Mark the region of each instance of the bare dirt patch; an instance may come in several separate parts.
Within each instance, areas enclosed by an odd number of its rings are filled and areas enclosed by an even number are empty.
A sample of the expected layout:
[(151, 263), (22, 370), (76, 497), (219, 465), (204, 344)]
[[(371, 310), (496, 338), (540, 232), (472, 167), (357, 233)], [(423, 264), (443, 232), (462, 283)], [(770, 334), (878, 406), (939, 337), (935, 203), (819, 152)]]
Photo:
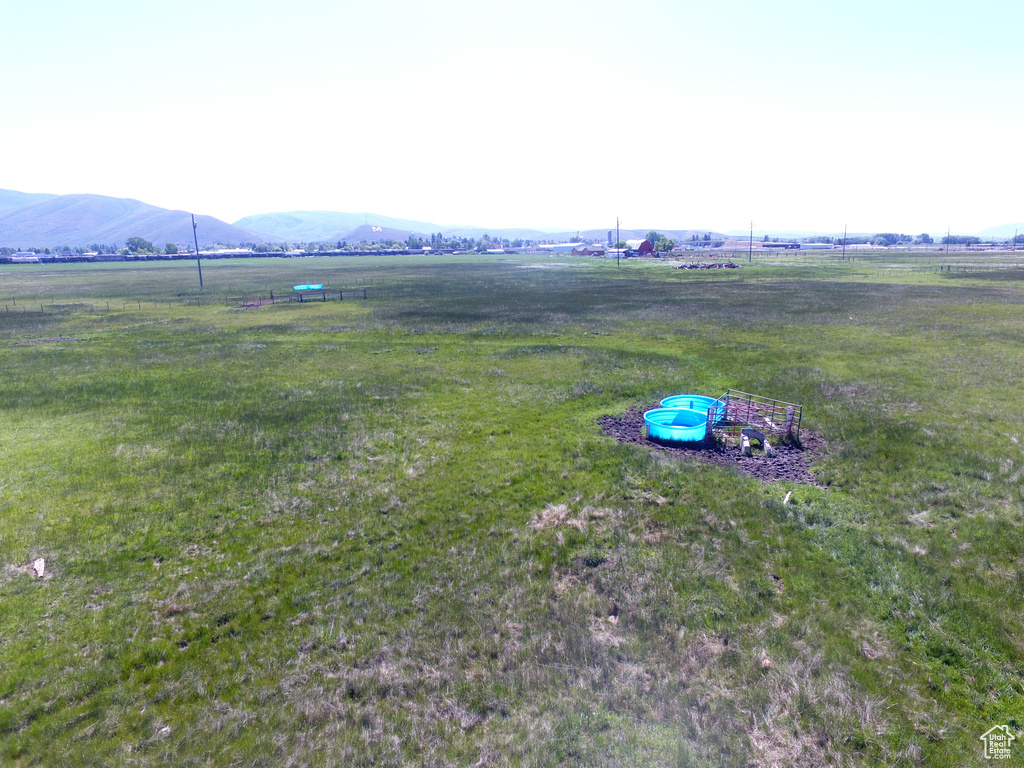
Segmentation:
[(621, 442), (643, 445), (655, 450), (692, 458), (712, 465), (729, 466), (764, 482), (771, 482), (780, 480), (810, 485), (818, 485), (811, 469), (812, 464), (824, 455), (827, 449), (827, 442), (805, 429), (800, 430), (800, 444), (773, 443), (776, 455), (770, 458), (757, 454), (751, 457), (743, 456), (737, 446), (712, 448), (669, 445), (647, 439), (644, 435), (644, 412), (660, 406), (656, 404), (644, 408), (631, 408), (620, 417), (606, 415), (599, 418), (598, 423), (604, 434)]

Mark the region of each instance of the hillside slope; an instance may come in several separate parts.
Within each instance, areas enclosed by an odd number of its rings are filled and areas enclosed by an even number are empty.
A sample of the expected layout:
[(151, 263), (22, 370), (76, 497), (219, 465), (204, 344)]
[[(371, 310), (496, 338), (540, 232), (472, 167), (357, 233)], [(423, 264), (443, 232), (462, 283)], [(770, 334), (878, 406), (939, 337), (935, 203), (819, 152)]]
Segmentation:
[(56, 196), (45, 193), (26, 193), (12, 190), (0, 189), (0, 210), (4, 210), (17, 207), (49, 198)]
[(353, 213), (322, 211), (293, 211), (259, 214), (245, 217), (235, 222), (234, 226), (296, 242), (318, 242), (350, 238), (351, 234), (359, 227), (382, 227), (409, 232), (439, 232), (439, 227), (434, 224), (367, 213)]
[[(48, 197), (0, 211), (0, 245), (14, 247), (36, 247), (83, 246), (93, 243), (122, 245), (129, 237), (142, 237), (161, 247), (168, 242), (189, 245), (193, 240), (191, 215), (187, 212), (167, 210), (135, 200), (87, 194), (74, 194)], [(234, 243), (249, 241), (278, 241), (276, 237), (259, 234), (233, 226), (213, 217), (200, 215), (196, 219), (200, 247), (219, 242)]]
[[(245, 217), (235, 222), (235, 226), (296, 242), (311, 242), (347, 240), (351, 242), (375, 239), (364, 234), (374, 234), (373, 226), (385, 230), (427, 235), (439, 232), (448, 237), (462, 237), (478, 239), (485, 234), (498, 238), (540, 240), (553, 238), (552, 231), (527, 228), (505, 228), (453, 225), (441, 225), (434, 223), (404, 219), (364, 212), (355, 213), (323, 211), (294, 211), (261, 214)], [(384, 237), (399, 238), (385, 233)]]

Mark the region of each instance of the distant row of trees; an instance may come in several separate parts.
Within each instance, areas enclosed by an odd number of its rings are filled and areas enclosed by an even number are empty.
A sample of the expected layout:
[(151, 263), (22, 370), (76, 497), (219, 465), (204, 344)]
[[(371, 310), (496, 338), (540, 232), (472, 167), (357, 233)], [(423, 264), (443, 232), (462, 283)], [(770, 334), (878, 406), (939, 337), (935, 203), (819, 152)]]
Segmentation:
[(654, 251), (659, 252), (670, 252), (675, 246), (675, 242), (668, 237), (656, 231), (652, 230), (646, 234), (645, 239), (652, 244)]
[(406, 242), (406, 248), (420, 248), (429, 247), (435, 250), (485, 251), (489, 249), (526, 247), (536, 245), (535, 241), (529, 240), (492, 237), (488, 234), (484, 234), (479, 240), (473, 238), (457, 237), (445, 237), (442, 233), (438, 232), (430, 235), (429, 239), (418, 237), (414, 235), (410, 236)]
[(155, 253), (178, 254), (178, 246), (173, 243), (167, 243), (164, 249), (157, 248), (150, 242), (140, 237), (131, 237), (127, 241), (124, 248), (120, 248), (115, 244), (92, 243), (86, 246), (73, 247), (66, 245), (50, 248), (31, 247), (23, 249), (4, 246), (0, 247), (0, 255), (9, 256), (19, 252), (46, 255), (52, 254), (59, 255), (80, 255), (90, 253), (105, 253), (142, 254)]
[(127, 238), (125, 247), (116, 252), (127, 254), (134, 254), (138, 255), (155, 254), (160, 254), (175, 255), (179, 253), (178, 245), (172, 242), (167, 242), (162, 250), (149, 241), (141, 237), (136, 237)]
[(44, 255), (51, 254), (59, 254), (114, 253), (118, 252), (117, 244), (109, 245), (95, 243), (87, 246), (72, 247), (67, 245), (51, 248), (47, 247), (43, 248), (37, 247), (20, 248), (0, 246), (0, 255), (5, 256), (10, 256), (20, 252), (25, 253), (31, 253)]
[(867, 235), (847, 236), (845, 240), (841, 237), (832, 238), (824, 237), (814, 237), (806, 238), (801, 242), (830, 243), (837, 245), (845, 245), (870, 244), (878, 246), (933, 244), (933, 239), (928, 233), (922, 233), (918, 235), (912, 235), (900, 233), (882, 232), (871, 236)]
[[(412, 235), (405, 241), (385, 238), (372, 242), (362, 241), (351, 245), (346, 241), (325, 241), (300, 244), (298, 248), (308, 253), (342, 250), (367, 251), (417, 249), (428, 247), (434, 250), (455, 250), (467, 252), (484, 252), (490, 249), (532, 247), (539, 241), (492, 237), (486, 234), (479, 239), (453, 236), (448, 238), (439, 232), (426, 237)], [(167, 242), (162, 248), (141, 237), (130, 237), (121, 249), (115, 244), (92, 243), (86, 246), (71, 247), (66, 245), (52, 248), (17, 248), (0, 246), (0, 256), (9, 256), (19, 252), (65, 255), (92, 253), (115, 253), (139, 255), (154, 254), (177, 255), (182, 251), (175, 242)], [(801, 242), (829, 243), (839, 246), (869, 244), (880, 246), (907, 245), (930, 245), (936, 242), (928, 233), (913, 235), (901, 233), (882, 232), (874, 235), (860, 235), (843, 237), (805, 237)], [(939, 239), (941, 244), (973, 246), (982, 244), (999, 245), (1008, 242), (1024, 245), (1024, 232), (1011, 239), (982, 241), (980, 237), (967, 235), (948, 235)], [(243, 243), (216, 243), (214, 247), (249, 249), (256, 253), (288, 252), (297, 248), (290, 243)], [(657, 252), (670, 252), (676, 245), (674, 240), (652, 229), (645, 235)], [(710, 232), (703, 235), (690, 235), (690, 243), (715, 247), (723, 245), (723, 241), (712, 239)], [(769, 238), (766, 234), (762, 242), (779, 242), (779, 238)], [(614, 247), (626, 248), (625, 241), (619, 241)], [(184, 246), (184, 252), (190, 252), (190, 248)]]
[(702, 236), (698, 236), (697, 234), (692, 234), (690, 239), (692, 244), (698, 245), (702, 247), (706, 246), (716, 248), (724, 245), (724, 240), (712, 238), (711, 233), (706, 233)]
[[(802, 242), (825, 242), (837, 245), (846, 245), (869, 244), (877, 246), (914, 245), (930, 245), (936, 242), (927, 232), (915, 236), (901, 233), (877, 233), (873, 236), (848, 236), (845, 240), (841, 237), (834, 238), (806, 238)], [(949, 235), (941, 238), (939, 242), (944, 245), (978, 245), (983, 242), (979, 236)], [(987, 244), (996, 245), (1001, 244), (1006, 241), (989, 240)], [(1018, 236), (1017, 242), (1024, 242), (1024, 236)]]

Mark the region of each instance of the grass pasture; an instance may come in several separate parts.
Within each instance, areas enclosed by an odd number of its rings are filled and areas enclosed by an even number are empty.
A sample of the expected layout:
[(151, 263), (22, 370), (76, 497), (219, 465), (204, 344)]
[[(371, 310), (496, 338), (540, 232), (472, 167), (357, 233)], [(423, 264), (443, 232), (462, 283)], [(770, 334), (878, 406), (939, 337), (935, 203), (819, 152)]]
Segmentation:
[[(803, 255), (735, 270), (675, 271), (666, 263), (538, 257), (411, 257), (225, 261), (204, 264), (205, 293), (199, 297), (194, 263), (0, 267), (0, 765), (616, 766), (983, 765), (981, 734), (997, 724), (1024, 730), (1024, 497), (1024, 271), (997, 256), (960, 272)], [(601, 434), (596, 419), (684, 391), (717, 395), (731, 387), (804, 404), (804, 424), (831, 446), (816, 468), (818, 485), (766, 484), (736, 472), (613, 441)], [(310, 282), (368, 294), (355, 300), (240, 308), (234, 299)], [(47, 561), (43, 579), (29, 572), (36, 557)]]

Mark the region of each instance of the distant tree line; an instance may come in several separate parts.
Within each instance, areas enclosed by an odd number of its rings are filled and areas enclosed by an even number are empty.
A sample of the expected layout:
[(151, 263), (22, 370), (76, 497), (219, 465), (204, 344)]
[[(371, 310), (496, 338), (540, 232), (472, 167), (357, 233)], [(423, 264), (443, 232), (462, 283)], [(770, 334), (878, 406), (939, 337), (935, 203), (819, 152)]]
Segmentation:
[(655, 252), (668, 252), (673, 250), (675, 246), (675, 242), (666, 236), (656, 231), (652, 230), (647, 233), (645, 239), (651, 243)]
[(529, 240), (492, 237), (488, 234), (484, 234), (480, 239), (460, 237), (445, 237), (441, 232), (431, 234), (429, 240), (412, 235), (408, 239), (406, 244), (408, 248), (420, 248), (429, 247), (434, 250), (454, 250), (483, 252), (489, 249), (506, 248), (516, 248), (534, 245), (535, 241)]
[(0, 256), (10, 256), (20, 252), (46, 255), (53, 254), (64, 255), (94, 253), (117, 253), (117, 245), (107, 245), (94, 243), (87, 246), (81, 246), (73, 247), (66, 245), (54, 247), (30, 247), (24, 248), (16, 247), (0, 246)]
[[(501, 238), (485, 234), (480, 238), (449, 236), (436, 232), (427, 236), (411, 235), (405, 240), (383, 238), (370, 242), (325, 241), (302, 243), (215, 242), (208, 248), (247, 249), (260, 254), (284, 253), (298, 249), (308, 253), (343, 251), (365, 252), (430, 248), (435, 251), (485, 252), (493, 249), (531, 247), (547, 241)], [(117, 244), (91, 243), (85, 246), (30, 247), (26, 248), (0, 246), (0, 256), (10, 256), (19, 252), (47, 255), (80, 255), (89, 253), (135, 255), (164, 255), (175, 256), (192, 252), (190, 247), (167, 242), (162, 248), (139, 236), (127, 238), (124, 246), (119, 248)], [(805, 243), (830, 243), (837, 246), (870, 244), (878, 246), (909, 245), (930, 245), (936, 242), (927, 232), (916, 235), (888, 232), (882, 232), (872, 235), (850, 235), (845, 238), (814, 236), (801, 239)], [(994, 239), (983, 242), (980, 237), (971, 235), (950, 235), (941, 237), (940, 244), (972, 246), (983, 244), (997, 245), (1007, 243), (1024, 244), (1024, 233), (1019, 233), (1014, 238)], [(652, 229), (645, 236), (657, 252), (668, 252), (674, 249), (676, 241)], [(710, 233), (690, 235), (690, 244), (719, 247), (725, 242), (711, 237)], [(763, 242), (780, 242), (779, 238), (771, 238), (765, 234)], [(626, 248), (625, 241), (619, 241), (614, 247)]]
[(833, 239), (825, 238), (807, 238), (802, 242), (831, 242), (836, 245), (847, 245), (870, 244), (878, 246), (931, 244), (935, 241), (928, 233), (922, 233), (916, 236), (902, 233), (883, 232), (870, 236), (862, 235), (856, 236), (838, 237)]
[[(691, 243), (695, 243), (699, 245), (715, 248), (720, 247), (725, 244), (723, 240), (712, 239), (710, 233), (706, 233), (702, 236), (698, 236), (697, 234), (691, 234)], [(767, 242), (767, 235), (765, 239)]]

